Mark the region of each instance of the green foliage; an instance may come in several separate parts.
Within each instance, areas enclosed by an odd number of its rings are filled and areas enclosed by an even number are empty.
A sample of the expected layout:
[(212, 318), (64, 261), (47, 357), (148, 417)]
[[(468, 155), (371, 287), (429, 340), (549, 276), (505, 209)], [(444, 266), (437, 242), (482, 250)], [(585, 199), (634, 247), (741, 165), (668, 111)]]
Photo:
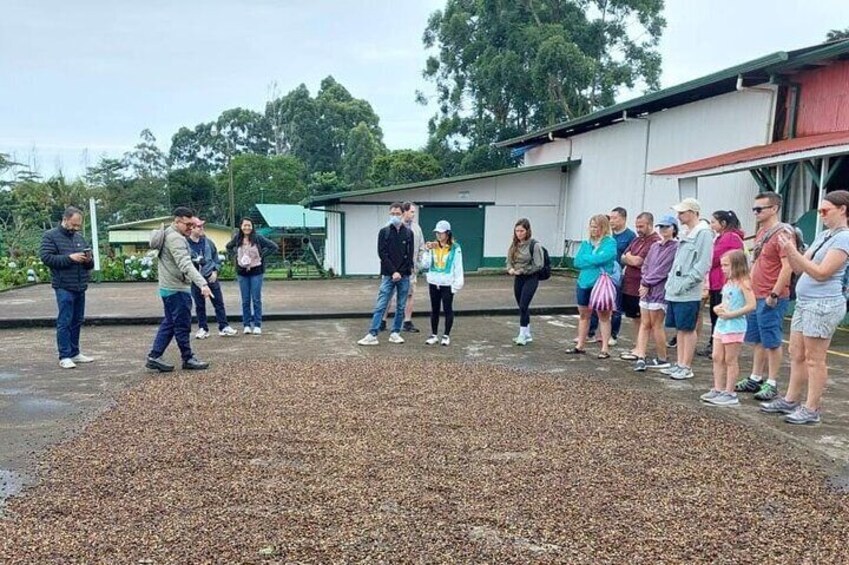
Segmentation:
[(0, 258), (0, 288), (19, 286), (30, 283), (45, 282), (50, 281), (50, 274), (49, 270), (41, 261), (38, 257), (32, 256), (17, 258), (12, 258), (4, 256)]
[(183, 205), (188, 206), (199, 213), (205, 218), (218, 223), (226, 223), (226, 211), (225, 201), (220, 201), (217, 197), (217, 184), (211, 175), (206, 170), (190, 168), (171, 170), (166, 177), (169, 194), (169, 200), (175, 205)]
[(438, 55), (427, 59), (424, 75), (435, 83), (439, 112), (429, 123), (435, 156), (448, 158), (446, 169), (457, 166), (453, 153), (468, 149), (470, 155), (460, 157), (460, 172), (475, 172), (487, 167), (509, 164), (508, 159), (480, 149), (496, 141), (582, 115), (614, 103), (616, 93), (623, 87), (632, 88), (641, 83), (647, 91), (659, 88), (660, 56), (656, 48), (666, 22), (661, 15), (664, 0), (537, 0), (524, 2), (448, 0), (445, 9), (431, 14), (423, 39), (425, 47), (438, 49)]
[(834, 41), (846, 39), (849, 39), (849, 28), (839, 30), (841, 29), (833, 29), (828, 32), (826, 36), (826, 41)]
[[(297, 203), (307, 196), (304, 165), (297, 159), (291, 156), (275, 156), (269, 157), (247, 154), (234, 157), (232, 165), (236, 218), (248, 215), (255, 204), (259, 202), (280, 204)], [(219, 201), (224, 201), (229, 189), (229, 176), (225, 170), (217, 178)]]
[(361, 122), (349, 132), (342, 164), (343, 179), (354, 189), (367, 188), (371, 186), (370, 175), (374, 161), (381, 151), (381, 146), (370, 129), (365, 123)]
[(374, 161), (372, 175), (372, 182), (378, 186), (389, 186), (419, 182), (439, 178), (442, 174), (442, 169), (436, 157), (424, 151), (398, 150), (379, 156)]
[(349, 188), (345, 182), (339, 176), (336, 172), (317, 172), (310, 175), (308, 181), (308, 194), (311, 196), (317, 196), (341, 192), (348, 190)]

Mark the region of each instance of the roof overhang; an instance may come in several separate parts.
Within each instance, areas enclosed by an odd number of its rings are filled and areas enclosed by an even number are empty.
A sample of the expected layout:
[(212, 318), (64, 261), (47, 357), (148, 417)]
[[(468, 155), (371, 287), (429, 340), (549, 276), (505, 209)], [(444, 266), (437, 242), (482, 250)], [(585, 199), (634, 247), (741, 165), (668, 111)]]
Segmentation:
[(831, 156), (849, 154), (849, 131), (843, 131), (778, 141), (774, 143), (754, 146), (649, 172), (650, 175), (678, 178), (694, 178), (712, 176), (744, 171)]
[(302, 205), (311, 208), (315, 206), (324, 206), (352, 198), (419, 189), (504, 176), (556, 169), (565, 172), (581, 163), (581, 159), (570, 159), (570, 160), (523, 167), (515, 167), (511, 168), (430, 180), (420, 182), (369, 189), (341, 192), (309, 198), (302, 201)]

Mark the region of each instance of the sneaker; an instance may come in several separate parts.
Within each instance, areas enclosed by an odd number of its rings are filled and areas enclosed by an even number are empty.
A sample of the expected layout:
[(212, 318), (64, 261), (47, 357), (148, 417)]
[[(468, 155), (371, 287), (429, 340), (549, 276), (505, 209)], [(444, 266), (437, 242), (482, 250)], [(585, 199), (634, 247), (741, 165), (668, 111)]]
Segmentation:
[(713, 405), (725, 407), (728, 406), (734, 406), (739, 405), (739, 400), (736, 393), (721, 392), (721, 393), (705, 401)]
[(798, 424), (802, 425), (807, 424), (817, 424), (821, 422), (820, 414), (820, 410), (812, 410), (801, 404), (794, 412), (785, 416), (784, 421), (790, 424)]
[(369, 333), (367, 335), (358, 341), (358, 345), (365, 346), (379, 345), (379, 341), (376, 335)]
[(148, 357), (145, 366), (149, 369), (156, 370), (160, 372), (170, 372), (174, 370), (174, 366), (166, 362), (160, 357), (156, 358)]
[(708, 357), (708, 358), (712, 357), (712, 345), (709, 344), (701, 348), (697, 348), (696, 355), (702, 357)]
[(526, 336), (522, 335), (520, 335), (513, 339), (515, 344), (519, 346), (523, 346), (527, 345), (528, 342)]
[(74, 362), (77, 363), (90, 363), (94, 361), (94, 358), (85, 355), (81, 353), (80, 353), (70, 359)]
[(531, 343), (533, 342), (533, 338), (532, 335), (529, 334), (525, 336), (525, 342), (527, 343)]
[(252, 333), (252, 328), (249, 326), (245, 326), (243, 332), (243, 333), (247, 335)]
[(405, 342), (405, 341), (398, 332), (391, 332), (389, 338), (389, 342), (392, 343), (397, 344), (401, 344)]
[(672, 364), (668, 367), (659, 371), (663, 374), (669, 376), (673, 374), (679, 370), (679, 366), (675, 363), (673, 364)]
[(219, 330), (219, 336), (224, 337), (237, 335), (237, 331), (231, 327), (227, 326)]
[(76, 368), (77, 365), (75, 363), (71, 358), (64, 358), (59, 360), (59, 366), (64, 369), (71, 369)]
[(777, 388), (767, 382), (763, 382), (759, 390), (753, 397), (755, 400), (762, 401), (769, 401), (775, 399), (778, 395)]
[(691, 368), (685, 367), (679, 367), (678, 371), (670, 375), (669, 375), (671, 379), (676, 380), (685, 380), (694, 378), (694, 374)]
[(700, 400), (707, 402), (723, 393), (720, 391), (712, 388), (709, 392), (705, 393), (700, 396)]
[(380, 322), (378, 331), (381, 332), (386, 331), (387, 327), (387, 325), (386, 320), (384, 320)]
[(610, 339), (609, 337), (608, 343), (609, 347), (614, 347), (617, 345), (618, 341), (619, 340), (615, 337), (611, 337)]
[(438, 343), (439, 339), (437, 335), (433, 334), (425, 341), (426, 346), (427, 345), (434, 345)]
[(672, 365), (665, 359), (653, 358), (651, 361), (647, 362), (647, 369), (660, 370), (671, 368)]
[(257, 327), (259, 326), (253, 328), (252, 333), (254, 335), (261, 335), (262, 333), (261, 327)]
[(670, 348), (676, 348), (677, 346), (677, 336), (674, 336), (668, 340), (667, 343), (667, 347)]
[(633, 370), (636, 372), (645, 372), (647, 368), (647, 365), (645, 359), (637, 359), (637, 360), (634, 364)]
[(444, 346), (449, 346), (450, 344), (450, 337), (447, 335), (443, 335), (442, 339), (441, 340), (441, 345)]
[(182, 366), (183, 370), (204, 370), (209, 367), (209, 363), (200, 361), (198, 358), (193, 355), (192, 357), (188, 359), (183, 361)]
[(755, 393), (760, 391), (763, 381), (756, 381), (750, 378), (752, 377), (747, 377), (737, 382), (735, 386), (735, 392), (740, 393)]
[(765, 402), (760, 404), (760, 411), (765, 413), (774, 414), (791, 414), (800, 406), (799, 402), (792, 402), (788, 401), (783, 397), (779, 396), (770, 402)]
[(412, 321), (408, 321), (410, 322), (405, 322), (404, 321), (402, 330), (405, 332), (416, 333), (420, 333), (420, 330), (413, 325)]
[(209, 331), (202, 328), (200, 328), (195, 335), (196, 340), (197, 339), (204, 339), (208, 338), (210, 334)]

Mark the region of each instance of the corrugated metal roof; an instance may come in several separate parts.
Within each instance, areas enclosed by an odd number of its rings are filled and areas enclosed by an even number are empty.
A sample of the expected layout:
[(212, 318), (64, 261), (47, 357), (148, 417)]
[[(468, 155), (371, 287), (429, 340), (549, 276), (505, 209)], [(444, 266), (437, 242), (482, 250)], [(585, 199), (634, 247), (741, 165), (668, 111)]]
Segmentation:
[(682, 105), (736, 90), (737, 76), (756, 80), (760, 83), (768, 82), (770, 75), (798, 69), (817, 62), (849, 54), (849, 40), (840, 40), (787, 52), (781, 51), (710, 74), (703, 77), (605, 108), (587, 115), (496, 143), (496, 147), (511, 147), (539, 141), (550, 141), (549, 135), (564, 138), (586, 131), (609, 125), (622, 119), (623, 112), (636, 116)]
[(321, 228), (325, 227), (325, 213), (320, 211), (312, 210), (299, 205), (285, 204), (255, 204), (256, 208), (269, 228)]
[(524, 167), (518, 167), (452, 177), (447, 177), (414, 183), (354, 191), (340, 192), (306, 199), (302, 202), (307, 206), (313, 206), (319, 204), (326, 204), (347, 198), (415, 189), (481, 179), (510, 175), (557, 168), (566, 169), (580, 164), (580, 158), (564, 161)]
[(659, 176), (678, 176), (717, 168), (732, 165), (816, 149), (849, 144), (849, 131), (843, 131), (790, 139), (764, 145), (754, 146), (649, 172), (649, 174)]

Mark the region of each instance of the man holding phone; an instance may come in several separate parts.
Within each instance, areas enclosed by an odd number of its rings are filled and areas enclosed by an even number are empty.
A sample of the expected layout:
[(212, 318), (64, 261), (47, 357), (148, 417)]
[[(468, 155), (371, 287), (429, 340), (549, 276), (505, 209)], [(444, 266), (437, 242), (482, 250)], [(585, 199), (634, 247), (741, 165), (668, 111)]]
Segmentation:
[(58, 310), (56, 326), (60, 368), (71, 369), (76, 367), (78, 363), (91, 363), (94, 359), (81, 353), (79, 342), (85, 311), (85, 294), (88, 284), (90, 271), (93, 267), (91, 249), (81, 234), (82, 226), (82, 211), (75, 207), (67, 207), (64, 212), (60, 226), (47, 231), (43, 236), (40, 251), (40, 259), (51, 269), (52, 285), (56, 295)]

